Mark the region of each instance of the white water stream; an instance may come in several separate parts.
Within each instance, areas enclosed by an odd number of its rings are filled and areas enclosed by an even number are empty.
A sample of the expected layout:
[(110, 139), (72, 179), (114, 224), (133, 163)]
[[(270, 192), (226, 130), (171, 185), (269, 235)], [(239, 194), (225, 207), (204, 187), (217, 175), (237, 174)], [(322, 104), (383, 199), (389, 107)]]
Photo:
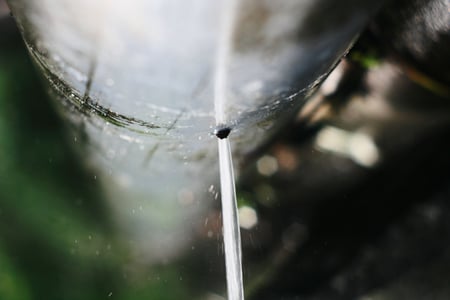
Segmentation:
[[(240, 230), (236, 197), (235, 184), (232, 159), (230, 141), (226, 137), (229, 132), (222, 136), (218, 135), (218, 142), (220, 169), (221, 194), (223, 229), (228, 300), (244, 300), (243, 286), (242, 263), (241, 245)], [(223, 6), (216, 60), (214, 79), (214, 97), (216, 124), (219, 128), (224, 125), (226, 120), (225, 105), (227, 101), (228, 83), (228, 69), (232, 46), (236, 9), (237, 4), (236, 0), (221, 1)]]
[(238, 215), (235, 186), (233, 167), (231, 154), (230, 143), (228, 138), (218, 139), (220, 169), (221, 191), (222, 211), (223, 229), (224, 245), (226, 265), (227, 291), (229, 300), (239, 300), (244, 299), (243, 286), (241, 247), (240, 229)]

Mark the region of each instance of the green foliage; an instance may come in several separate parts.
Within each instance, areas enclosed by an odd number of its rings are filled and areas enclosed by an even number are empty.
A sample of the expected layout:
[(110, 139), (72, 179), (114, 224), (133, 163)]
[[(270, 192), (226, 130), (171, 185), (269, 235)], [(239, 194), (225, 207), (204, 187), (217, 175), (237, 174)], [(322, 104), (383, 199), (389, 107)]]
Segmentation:
[(377, 53), (365, 53), (358, 51), (352, 51), (350, 55), (350, 59), (353, 61), (358, 63), (365, 68), (368, 69), (378, 66), (380, 63), (380, 58), (375, 54)]
[(16, 269), (14, 265), (10, 260), (8, 256), (3, 252), (3, 248), (1, 246), (0, 249), (0, 295), (3, 299), (16, 300), (27, 300), (31, 299), (30, 292), (29, 292), (27, 283), (20, 272)]

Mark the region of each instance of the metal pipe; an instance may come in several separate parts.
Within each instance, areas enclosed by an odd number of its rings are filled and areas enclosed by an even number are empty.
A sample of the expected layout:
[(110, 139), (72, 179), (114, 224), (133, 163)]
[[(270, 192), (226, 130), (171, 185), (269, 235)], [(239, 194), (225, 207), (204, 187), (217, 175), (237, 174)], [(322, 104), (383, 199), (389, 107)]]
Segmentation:
[[(216, 141), (213, 132), (216, 126), (213, 97), (216, 66), (221, 47), (221, 14), (230, 2), (202, 0), (137, 0), (132, 2), (107, 0), (57, 0), (23, 1), (9, 1), (31, 55), (48, 82), (59, 109), (68, 120), (73, 143), (79, 146), (84, 161), (94, 169), (109, 199), (117, 221), (125, 236), (134, 241), (137, 256), (148, 262), (165, 261), (187, 249), (196, 227), (203, 225), (208, 207), (215, 203), (209, 192), (215, 190), (217, 173)], [(224, 107), (224, 125), (232, 130), (230, 137), (236, 161), (242, 162), (246, 154), (256, 149), (302, 107), (307, 98), (346, 52), (382, 2), (354, 0), (281, 0), (277, 1), (241, 0), (232, 9), (233, 29), (225, 41), (229, 46), (225, 67), (227, 79)]]

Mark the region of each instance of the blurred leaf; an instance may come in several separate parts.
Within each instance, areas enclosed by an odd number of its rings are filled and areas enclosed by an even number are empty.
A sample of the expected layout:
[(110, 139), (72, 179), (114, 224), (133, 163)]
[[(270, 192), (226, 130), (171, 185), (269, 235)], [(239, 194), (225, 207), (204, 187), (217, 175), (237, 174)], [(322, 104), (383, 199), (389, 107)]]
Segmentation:
[(14, 266), (9, 259), (7, 255), (3, 253), (3, 249), (0, 244), (0, 295), (2, 299), (15, 300), (25, 300), (32, 299), (29, 292), (26, 280), (23, 276)]

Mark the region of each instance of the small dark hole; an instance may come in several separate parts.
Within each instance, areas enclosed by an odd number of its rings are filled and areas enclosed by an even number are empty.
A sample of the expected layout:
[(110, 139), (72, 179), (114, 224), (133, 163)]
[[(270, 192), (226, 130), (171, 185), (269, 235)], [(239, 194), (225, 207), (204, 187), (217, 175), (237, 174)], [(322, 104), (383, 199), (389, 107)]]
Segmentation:
[(231, 131), (231, 128), (227, 127), (219, 127), (221, 128), (216, 128), (214, 131), (214, 133), (218, 138), (222, 139), (227, 138)]

